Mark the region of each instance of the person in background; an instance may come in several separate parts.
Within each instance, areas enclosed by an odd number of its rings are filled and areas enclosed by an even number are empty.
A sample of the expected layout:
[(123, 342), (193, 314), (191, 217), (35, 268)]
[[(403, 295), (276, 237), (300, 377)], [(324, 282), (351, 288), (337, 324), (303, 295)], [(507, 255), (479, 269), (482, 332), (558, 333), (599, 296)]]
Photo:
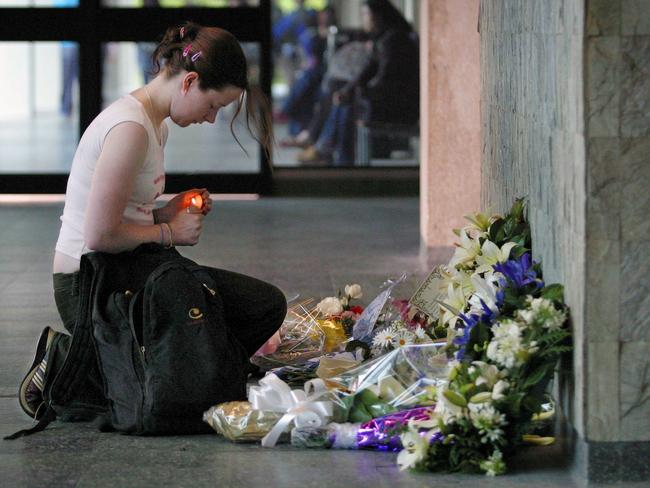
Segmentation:
[[(63, 41), (61, 44), (62, 66), (62, 88), (60, 102), (60, 110), (61, 114), (67, 117), (72, 116), (73, 102), (73, 90), (75, 82), (78, 80), (79, 68), (79, 60), (78, 47), (77, 43), (70, 41)], [(78, 0), (55, 0), (54, 6), (58, 8), (73, 8), (78, 7)]]
[(336, 167), (354, 164), (354, 124), (357, 119), (366, 122), (383, 122), (399, 124), (413, 124), (419, 119), (419, 57), (417, 36), (409, 24), (389, 0), (365, 0), (362, 9), (363, 27), (373, 38), (371, 55), (357, 76), (332, 93), (332, 106), (324, 126), (314, 146), (306, 149), (298, 158), (307, 164), (332, 162)]
[(300, 44), (305, 51), (305, 60), (303, 68), (290, 88), (287, 98), (284, 102), (281, 111), (283, 115), (287, 117), (289, 126), (289, 137), (280, 141), (280, 145), (287, 147), (299, 145), (295, 137), (307, 128), (312, 118), (315, 108), (320, 96), (320, 87), (327, 68), (325, 53), (327, 46), (327, 40), (330, 26), (335, 25), (335, 13), (333, 7), (327, 7), (317, 13), (318, 25), (307, 30), (301, 35)]
[[(305, 7), (305, 0), (295, 0), (296, 9), (285, 15), (279, 17), (272, 27), (272, 38), (276, 60), (282, 71), (286, 83), (290, 87), (293, 83), (295, 78), (295, 74), (299, 67), (300, 59), (299, 44), (302, 36), (311, 26), (315, 26), (317, 22), (317, 15), (316, 10)], [(302, 41), (307, 40), (303, 36)]]

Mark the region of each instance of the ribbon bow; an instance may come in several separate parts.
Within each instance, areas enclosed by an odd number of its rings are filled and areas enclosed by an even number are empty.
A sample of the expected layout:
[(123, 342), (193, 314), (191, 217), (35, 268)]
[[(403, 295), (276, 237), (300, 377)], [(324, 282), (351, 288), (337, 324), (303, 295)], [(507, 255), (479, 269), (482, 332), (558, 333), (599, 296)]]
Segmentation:
[(324, 395), (328, 393), (325, 383), (319, 379), (311, 380), (305, 383), (305, 390), (293, 390), (283, 381), (274, 374), (270, 374), (259, 381), (260, 386), (251, 386), (249, 392), (249, 401), (253, 409), (280, 412), (285, 414), (261, 441), (262, 447), (273, 447), (284, 430), (293, 422), (297, 428), (309, 426), (318, 427), (326, 425), (333, 412), (332, 402), (328, 400), (317, 401)]

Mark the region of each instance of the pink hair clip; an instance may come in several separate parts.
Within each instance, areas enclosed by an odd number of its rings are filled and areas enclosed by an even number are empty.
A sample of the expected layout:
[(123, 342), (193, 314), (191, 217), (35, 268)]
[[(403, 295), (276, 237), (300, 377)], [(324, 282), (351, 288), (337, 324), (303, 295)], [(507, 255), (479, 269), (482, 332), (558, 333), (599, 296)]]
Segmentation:
[(180, 39), (182, 39), (184, 37), (185, 33), (185, 28), (184, 26), (180, 28)]
[(192, 48), (191, 44), (188, 44), (184, 49), (182, 53), (183, 58), (184, 57), (187, 57)]
[(191, 60), (192, 62), (196, 62), (197, 59), (201, 57), (202, 53), (202, 51), (198, 51), (198, 52), (194, 54), (191, 56)]

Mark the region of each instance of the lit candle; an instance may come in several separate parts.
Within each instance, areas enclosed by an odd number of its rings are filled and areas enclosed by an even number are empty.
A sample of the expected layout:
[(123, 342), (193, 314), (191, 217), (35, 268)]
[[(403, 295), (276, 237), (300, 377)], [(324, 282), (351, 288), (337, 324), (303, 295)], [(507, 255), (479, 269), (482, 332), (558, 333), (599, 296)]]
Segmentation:
[(191, 204), (196, 208), (201, 209), (203, 205), (203, 200), (201, 196), (202, 195), (198, 195), (198, 194), (191, 198)]

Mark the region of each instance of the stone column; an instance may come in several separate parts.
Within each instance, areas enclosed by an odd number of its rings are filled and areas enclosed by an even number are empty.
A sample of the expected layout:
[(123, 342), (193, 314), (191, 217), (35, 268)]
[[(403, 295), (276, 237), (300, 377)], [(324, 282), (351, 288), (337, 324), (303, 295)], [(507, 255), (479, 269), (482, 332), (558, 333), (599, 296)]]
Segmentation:
[(586, 417), (586, 446), (584, 456), (588, 464), (598, 463), (605, 479), (633, 478), (650, 479), (650, 351), (650, 180), (650, 0), (589, 0), (587, 4), (585, 66), (586, 182), (586, 247), (587, 271), (585, 279)]
[(576, 436), (575, 451), (576, 466), (581, 474), (593, 481), (640, 480), (650, 479), (650, 303), (650, 51), (650, 0), (550, 0), (542, 2), (505, 2), (501, 0), (481, 0), (482, 202), (496, 212), (506, 211), (516, 197), (527, 196), (535, 257), (542, 260), (546, 281), (564, 284), (566, 302), (571, 306), (574, 347), (572, 362), (564, 365), (563, 412)]
[(480, 90), (479, 35), (477, 31), (479, 0), (428, 0), (420, 2), (420, 34), (421, 108), (420, 159), (421, 163), (420, 186), (420, 226), (423, 243), (429, 248), (447, 247), (457, 240), (451, 229), (463, 225), (463, 215), (479, 210), (480, 180)]

